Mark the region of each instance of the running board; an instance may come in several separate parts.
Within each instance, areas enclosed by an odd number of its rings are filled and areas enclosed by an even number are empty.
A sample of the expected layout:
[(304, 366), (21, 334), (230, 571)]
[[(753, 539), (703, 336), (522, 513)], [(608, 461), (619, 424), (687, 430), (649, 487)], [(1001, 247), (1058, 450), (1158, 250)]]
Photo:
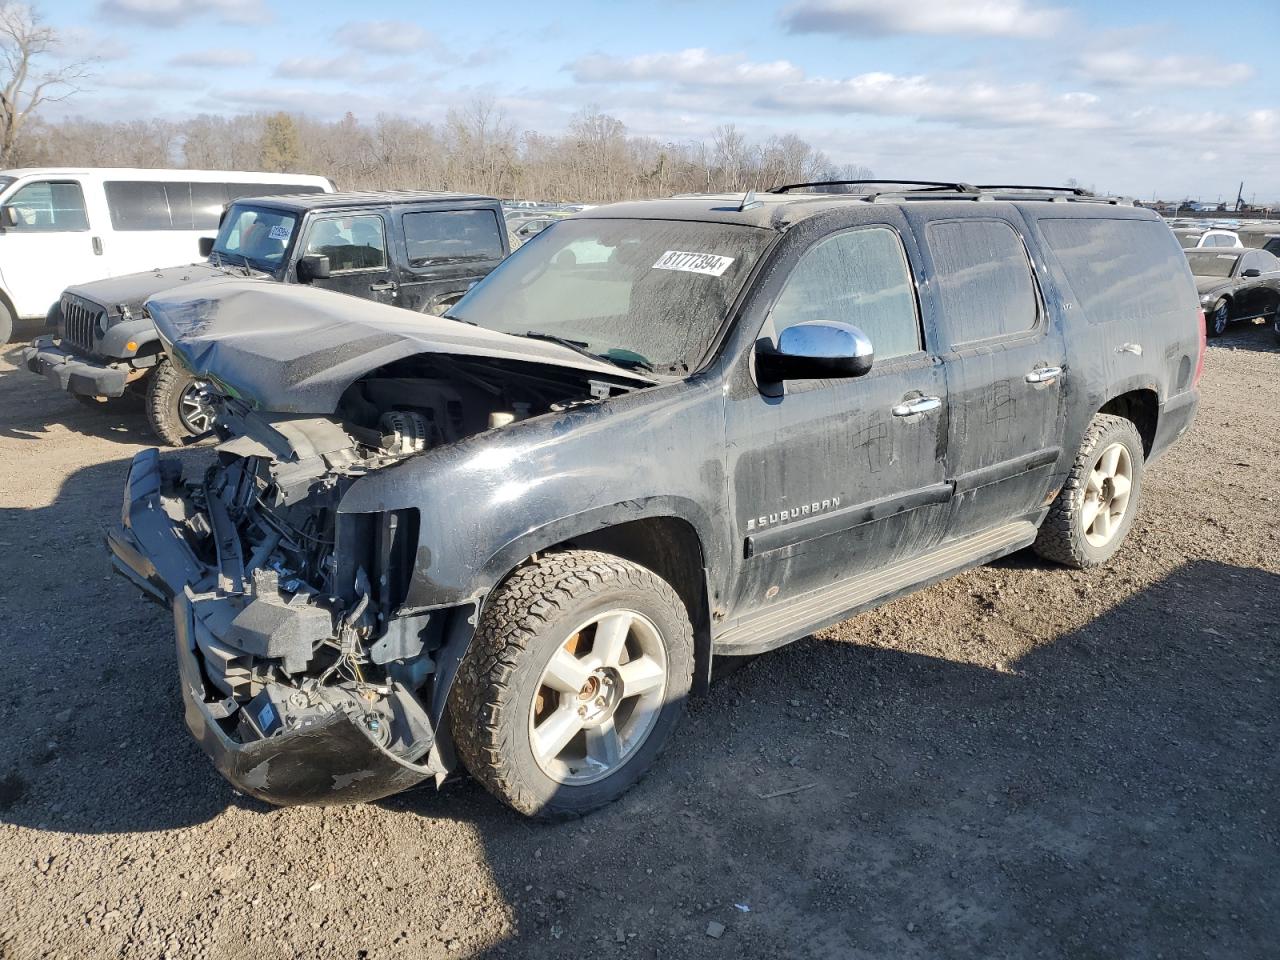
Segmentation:
[(752, 655), (774, 649), (906, 593), (1026, 547), (1035, 540), (1037, 529), (1033, 523), (1020, 521), (947, 543), (925, 554), (897, 562), (887, 567), (802, 594), (735, 622), (714, 637), (714, 651), (721, 654)]

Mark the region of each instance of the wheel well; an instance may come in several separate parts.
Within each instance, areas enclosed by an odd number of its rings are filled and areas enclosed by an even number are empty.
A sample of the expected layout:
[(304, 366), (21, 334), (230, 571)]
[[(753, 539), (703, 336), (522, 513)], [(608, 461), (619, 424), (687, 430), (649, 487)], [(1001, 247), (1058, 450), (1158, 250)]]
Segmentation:
[(1153, 390), (1139, 389), (1122, 394), (1108, 401), (1098, 412), (1124, 417), (1135, 424), (1143, 442), (1145, 456), (1150, 454), (1156, 433), (1159, 406), (1157, 394)]
[(555, 547), (589, 549), (610, 553), (645, 567), (660, 576), (670, 584), (684, 603), (694, 629), (695, 643), (695, 686), (703, 691), (709, 682), (711, 654), (710, 620), (702, 546), (695, 529), (686, 521), (673, 517), (655, 517), (630, 521), (575, 537)]

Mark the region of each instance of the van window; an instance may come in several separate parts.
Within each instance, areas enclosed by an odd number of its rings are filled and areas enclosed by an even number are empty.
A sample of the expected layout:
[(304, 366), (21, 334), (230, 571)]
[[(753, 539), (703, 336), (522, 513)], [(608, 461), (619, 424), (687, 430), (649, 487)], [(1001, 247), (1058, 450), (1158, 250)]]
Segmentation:
[(861, 329), (871, 342), (877, 361), (910, 354), (921, 350), (920, 329), (910, 271), (899, 237), (890, 229), (875, 227), (848, 231), (824, 239), (804, 253), (791, 272), (770, 314), (775, 334), (788, 327), (808, 321), (823, 320), (848, 323)]
[(385, 269), (387, 261), (382, 217), (377, 215), (316, 219), (310, 228), (305, 254), (322, 254), (330, 259), (330, 269), (333, 274), (363, 270)]
[(13, 209), (14, 213), (12, 223), (6, 218), (5, 229), (33, 232), (60, 232), (83, 231), (89, 228), (82, 190), (78, 182), (70, 181), (43, 181), (28, 184), (18, 189), (7, 201), (5, 206)]
[(421, 266), (432, 262), (459, 261), (497, 260), (502, 258), (502, 247), (497, 218), (492, 210), (456, 210), (409, 213), (402, 217), (409, 262), (410, 266)]
[(1187, 257), (1163, 222), (1147, 220), (1074, 218), (1039, 220), (1040, 228), (1061, 266), (1067, 281), (1090, 323), (1098, 324), (1123, 319), (1150, 320), (1197, 310), (1198, 301), (1187, 268)]
[(969, 219), (930, 223), (927, 232), (928, 243), (937, 274), (936, 288), (941, 307), (943, 334), (952, 347), (1026, 331), (1035, 326), (1038, 318), (1038, 302), (1031, 267), (1021, 239), (1010, 224), (1000, 220)]
[(217, 229), (221, 212), (227, 203), (237, 198), (294, 193), (323, 193), (320, 187), (289, 184), (233, 183), (214, 183), (179, 181), (107, 181), (104, 185), (108, 207), (114, 229), (124, 231), (196, 230), (209, 231)]

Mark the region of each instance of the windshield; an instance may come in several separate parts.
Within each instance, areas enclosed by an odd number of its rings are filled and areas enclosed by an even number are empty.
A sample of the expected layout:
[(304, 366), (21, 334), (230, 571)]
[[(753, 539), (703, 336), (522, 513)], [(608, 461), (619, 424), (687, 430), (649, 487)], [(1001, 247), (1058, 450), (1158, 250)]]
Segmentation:
[(298, 220), (294, 214), (249, 204), (235, 203), (227, 213), (214, 244), (213, 254), (225, 262), (248, 265), (267, 272), (276, 272), (283, 262)]
[(1199, 277), (1211, 277), (1228, 278), (1232, 276), (1233, 269), (1239, 259), (1238, 255), (1203, 252), (1189, 254), (1188, 258), (1192, 274)]
[(748, 274), (775, 234), (756, 227), (683, 221), (590, 219), (557, 221), (525, 244), (451, 309), (448, 316), (505, 333), (563, 338), (596, 355), (622, 363), (644, 364), (661, 373), (692, 370), (710, 347)]

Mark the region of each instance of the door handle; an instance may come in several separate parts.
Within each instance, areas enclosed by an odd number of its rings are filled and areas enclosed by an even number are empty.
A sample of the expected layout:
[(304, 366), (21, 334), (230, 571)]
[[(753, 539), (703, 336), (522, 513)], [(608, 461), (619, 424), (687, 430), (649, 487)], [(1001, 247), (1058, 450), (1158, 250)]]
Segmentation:
[(103, 255), (103, 245), (100, 237), (95, 236), (91, 238), (91, 245), (93, 253), (99, 256)]
[(1056, 366), (1050, 366), (1037, 368), (1027, 373), (1025, 377), (1025, 381), (1030, 384), (1051, 384), (1056, 382), (1063, 374), (1063, 368)]
[(941, 405), (941, 398), (932, 396), (920, 396), (903, 402), (890, 408), (892, 415), (896, 417), (908, 417), (938, 409)]
[(381, 292), (396, 289), (396, 284), (392, 281), (371, 283), (369, 287), (371, 292)]

